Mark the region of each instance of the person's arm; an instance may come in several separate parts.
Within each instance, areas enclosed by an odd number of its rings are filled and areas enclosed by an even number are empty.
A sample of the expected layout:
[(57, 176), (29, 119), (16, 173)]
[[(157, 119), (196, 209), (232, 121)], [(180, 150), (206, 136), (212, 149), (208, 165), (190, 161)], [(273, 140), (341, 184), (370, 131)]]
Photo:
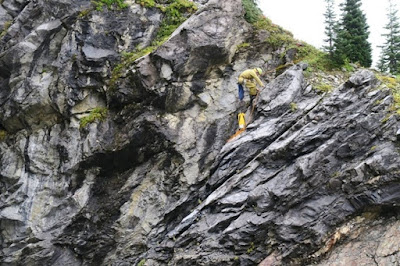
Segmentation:
[(264, 85), (255, 72), (256, 71), (252, 71), (251, 75), (261, 87), (264, 87)]

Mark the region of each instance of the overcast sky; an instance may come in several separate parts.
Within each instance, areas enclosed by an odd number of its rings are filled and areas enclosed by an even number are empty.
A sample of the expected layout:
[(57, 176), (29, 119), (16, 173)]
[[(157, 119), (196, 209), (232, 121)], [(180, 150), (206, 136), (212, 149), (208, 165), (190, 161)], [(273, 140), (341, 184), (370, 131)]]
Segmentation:
[[(327, 44), (322, 41), (326, 38), (325, 31), (324, 14), (326, 10), (326, 2), (323, 0), (258, 0), (258, 5), (266, 16), (272, 20), (272, 22), (279, 25), (293, 33), (294, 37), (307, 43), (319, 48)], [(376, 45), (382, 45), (385, 39), (380, 35), (384, 32), (384, 26), (388, 23), (387, 12), (389, 5), (388, 0), (361, 0), (362, 4), (361, 8), (366, 16), (370, 31), (369, 40), (371, 44), (373, 52), (373, 66), (375, 66), (380, 54), (380, 49)], [(337, 21), (341, 18), (341, 12), (338, 5), (345, 0), (335, 0), (335, 7), (337, 5), (336, 16)], [(400, 0), (394, 0), (398, 9), (400, 5)], [(400, 14), (398, 11), (398, 17)]]

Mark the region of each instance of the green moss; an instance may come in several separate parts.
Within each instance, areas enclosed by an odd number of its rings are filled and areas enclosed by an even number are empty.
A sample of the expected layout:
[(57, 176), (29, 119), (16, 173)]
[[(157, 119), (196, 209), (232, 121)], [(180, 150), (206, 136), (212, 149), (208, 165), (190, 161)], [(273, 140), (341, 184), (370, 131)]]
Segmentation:
[(253, 252), (255, 248), (254, 242), (252, 242), (251, 241), (250, 246), (247, 250), (247, 254), (249, 254)]
[(124, 0), (96, 0), (91, 2), (95, 5), (96, 10), (101, 11), (103, 11), (104, 6), (105, 6), (109, 9), (114, 9), (114, 7), (115, 7), (120, 10), (124, 8), (127, 8), (128, 6), (125, 2)]
[(3, 130), (0, 130), (0, 142), (5, 140), (8, 134), (7, 135), (7, 131)]
[(144, 266), (146, 262), (146, 261), (147, 260), (143, 259), (136, 265), (139, 266)]
[(247, 48), (251, 46), (250, 43), (245, 42), (245, 43), (240, 44), (236, 47), (236, 51), (240, 51), (239, 50)]
[(80, 12), (78, 16), (80, 18), (86, 17), (93, 9), (89, 8), (87, 9), (85, 9)]
[(399, 86), (400, 78), (391, 76), (377, 75), (377, 78), (385, 85), (390, 89), (395, 89)]
[(382, 123), (384, 123), (389, 119), (392, 114), (397, 114), (395, 115), (400, 116), (400, 77), (398, 76), (387, 76), (379, 74), (376, 74), (377, 78), (381, 81), (383, 85), (390, 89), (393, 98), (393, 102), (389, 109), (389, 114), (382, 121)]
[(155, 6), (155, 1), (153, 0), (136, 0), (135, 2), (139, 4), (144, 7), (151, 8)]
[(80, 120), (80, 128), (83, 128), (87, 126), (87, 125), (96, 121), (104, 121), (107, 116), (108, 112), (107, 108), (99, 107), (95, 108), (90, 112), (90, 114), (84, 117)]
[(295, 102), (291, 102), (290, 104), (290, 108), (292, 112), (295, 112), (298, 108), (297, 104)]
[(9, 29), (12, 24), (12, 21), (6, 21), (4, 24), (2, 32), (0, 34), (0, 38), (2, 38), (6, 34), (8, 29)]

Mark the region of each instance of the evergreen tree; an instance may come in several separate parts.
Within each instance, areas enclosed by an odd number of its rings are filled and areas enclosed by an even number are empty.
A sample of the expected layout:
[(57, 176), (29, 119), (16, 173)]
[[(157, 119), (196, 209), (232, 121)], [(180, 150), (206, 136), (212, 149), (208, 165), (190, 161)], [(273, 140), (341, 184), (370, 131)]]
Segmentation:
[(328, 52), (330, 57), (332, 58), (333, 57), (334, 47), (334, 43), (336, 28), (336, 16), (334, 10), (334, 0), (325, 0), (326, 4), (327, 4), (326, 11), (324, 14), (325, 18), (325, 25), (326, 23), (325, 29), (325, 33), (327, 37), (324, 41), (328, 43), (325, 47), (324, 45), (323, 48), (326, 52)]
[(354, 63), (358, 62), (361, 66), (370, 67), (372, 62), (372, 54), (371, 45), (368, 41), (369, 32), (365, 14), (364, 15), (361, 9), (361, 0), (345, 0), (345, 2), (341, 5), (342, 15), (340, 23), (336, 33), (334, 57), (339, 64), (343, 64), (347, 60)]
[(397, 15), (398, 10), (396, 8), (395, 4), (390, 0), (389, 1), (389, 8), (387, 16), (388, 16), (388, 24), (383, 28), (388, 32), (381, 35), (387, 38), (383, 46), (379, 46), (382, 48), (381, 53), (381, 57), (377, 67), (383, 72), (388, 71), (393, 74), (397, 74), (400, 73), (400, 26), (399, 19)]

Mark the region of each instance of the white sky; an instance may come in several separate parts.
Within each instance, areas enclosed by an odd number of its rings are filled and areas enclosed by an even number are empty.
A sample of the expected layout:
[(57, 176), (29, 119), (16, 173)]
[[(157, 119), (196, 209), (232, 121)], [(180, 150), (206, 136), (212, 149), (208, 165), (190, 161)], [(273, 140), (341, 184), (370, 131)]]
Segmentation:
[[(272, 20), (272, 22), (279, 25), (293, 33), (294, 38), (301, 40), (318, 48), (322, 48), (322, 45), (326, 45), (323, 40), (327, 38), (324, 32), (325, 31), (324, 14), (326, 10), (326, 2), (323, 0), (258, 0), (258, 5), (265, 15)], [(380, 49), (376, 46), (384, 44), (385, 38), (380, 35), (385, 32), (384, 27), (388, 22), (387, 11), (389, 4), (388, 0), (361, 0), (362, 4), (361, 8), (366, 16), (370, 32), (369, 39), (373, 53), (373, 68), (376, 64), (380, 54)], [(345, 0), (335, 0), (335, 6), (337, 6), (336, 15), (336, 20), (341, 20), (341, 12), (338, 5)], [(400, 0), (393, 1), (399, 9), (400, 4)], [(398, 11), (398, 17), (400, 14)]]

